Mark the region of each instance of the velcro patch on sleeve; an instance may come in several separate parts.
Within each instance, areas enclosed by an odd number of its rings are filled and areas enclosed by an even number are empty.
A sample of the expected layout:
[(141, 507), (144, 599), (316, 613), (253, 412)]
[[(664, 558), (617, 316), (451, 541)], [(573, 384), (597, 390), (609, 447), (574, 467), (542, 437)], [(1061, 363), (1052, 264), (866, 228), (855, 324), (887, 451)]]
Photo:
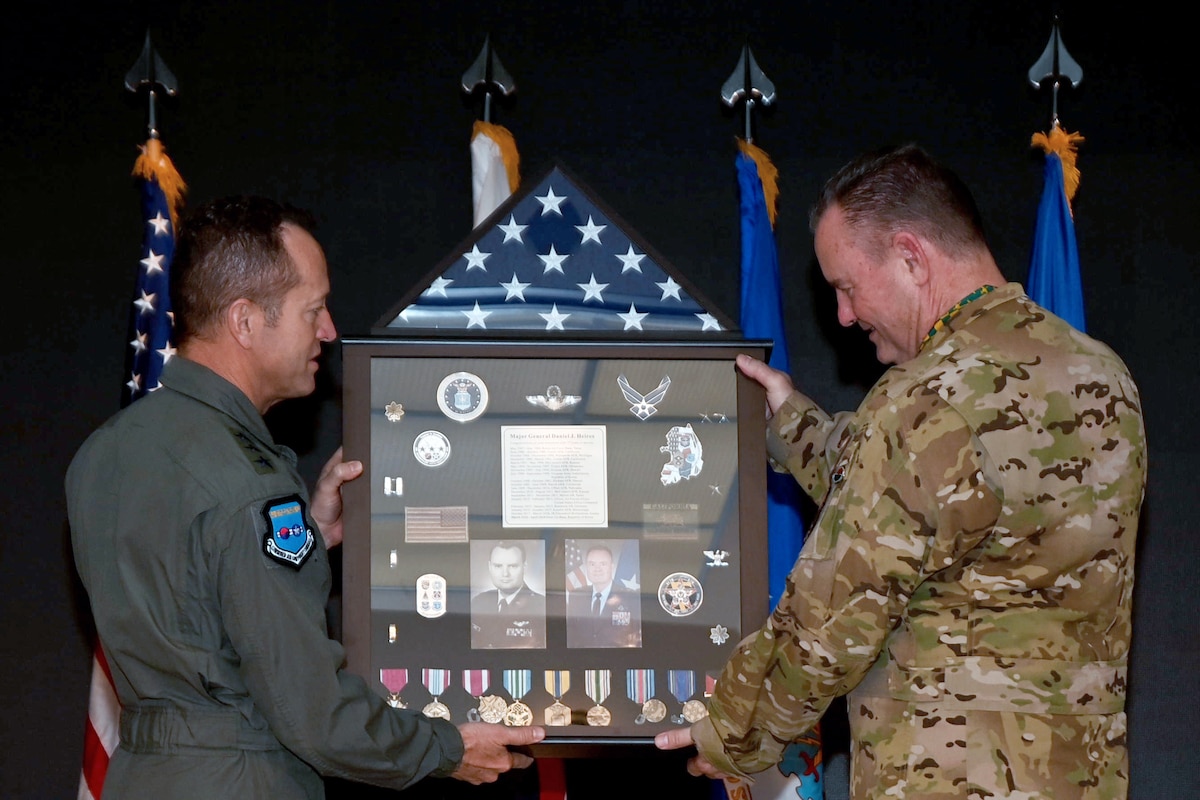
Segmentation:
[(315, 534), (307, 519), (305, 503), (297, 494), (267, 501), (261, 510), (267, 524), (263, 545), (264, 553), (273, 560), (299, 570), (311, 554), (315, 544)]

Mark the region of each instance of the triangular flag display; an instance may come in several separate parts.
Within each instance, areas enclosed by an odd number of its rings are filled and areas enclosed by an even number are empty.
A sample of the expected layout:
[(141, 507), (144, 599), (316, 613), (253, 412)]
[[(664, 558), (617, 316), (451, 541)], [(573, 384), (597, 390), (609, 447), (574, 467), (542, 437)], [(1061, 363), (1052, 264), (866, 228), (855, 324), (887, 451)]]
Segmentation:
[[(142, 147), (132, 172), (140, 187), (143, 225), (143, 241), (130, 314), (130, 338), (122, 400), (122, 407), (157, 389), (163, 366), (174, 354), (173, 319), (169, 299), (169, 271), (174, 252), (178, 213), (186, 187), (158, 138), (150, 138)], [(95, 645), (81, 778), (78, 793), (79, 800), (100, 800), (110, 757), (118, 745), (120, 707), (113, 682), (101, 645)]]
[(1080, 175), (1076, 165), (1076, 144), (1083, 141), (1082, 135), (1066, 132), (1055, 123), (1049, 134), (1035, 133), (1030, 144), (1045, 149), (1044, 186), (1038, 213), (1026, 290), (1033, 300), (1064, 319), (1080, 331), (1086, 331), (1081, 275), (1074, 224), (1070, 203), (1080, 182)]
[(632, 339), (655, 333), (709, 337), (736, 331), (736, 326), (716, 309), (708, 307), (689, 283), (586, 187), (557, 164), (502, 203), (491, 216), (492, 224), (478, 227), (423, 281), (378, 323), (384, 333), (438, 331), (439, 335), (491, 331), (523, 331), (568, 335), (582, 333)]

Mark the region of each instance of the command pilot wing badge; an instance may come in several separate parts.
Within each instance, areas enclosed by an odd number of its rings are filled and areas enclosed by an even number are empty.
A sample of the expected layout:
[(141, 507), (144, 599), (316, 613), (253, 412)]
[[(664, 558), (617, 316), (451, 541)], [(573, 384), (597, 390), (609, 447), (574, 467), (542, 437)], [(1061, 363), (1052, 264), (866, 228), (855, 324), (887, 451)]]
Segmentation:
[(576, 395), (566, 395), (559, 386), (555, 385), (548, 386), (544, 395), (527, 395), (525, 400), (534, 405), (552, 411), (557, 411), (574, 406), (580, 402), (582, 396)]
[(624, 374), (618, 376), (617, 381), (626, 400), (631, 404), (630, 411), (640, 419), (644, 421), (657, 412), (657, 406), (664, 398), (672, 380), (666, 375), (655, 389), (644, 395), (632, 388)]

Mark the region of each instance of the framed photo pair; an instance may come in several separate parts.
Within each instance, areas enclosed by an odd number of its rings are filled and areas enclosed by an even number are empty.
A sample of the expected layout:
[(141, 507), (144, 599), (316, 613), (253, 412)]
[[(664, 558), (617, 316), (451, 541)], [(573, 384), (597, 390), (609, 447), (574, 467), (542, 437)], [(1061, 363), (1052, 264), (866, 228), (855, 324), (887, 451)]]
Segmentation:
[(458, 723), (475, 720), (502, 725), (546, 725), (548, 734), (537, 753), (572, 758), (616, 746), (651, 747), (655, 733), (703, 718), (706, 694), (739, 640), (762, 624), (766, 613), (766, 470), (763, 390), (733, 366), (738, 352), (765, 358), (764, 342), (645, 342), (413, 340), (362, 337), (343, 341), (345, 458), (364, 462), (364, 476), (344, 486), (346, 533), (343, 548), (343, 636), (350, 667), (393, 704)]

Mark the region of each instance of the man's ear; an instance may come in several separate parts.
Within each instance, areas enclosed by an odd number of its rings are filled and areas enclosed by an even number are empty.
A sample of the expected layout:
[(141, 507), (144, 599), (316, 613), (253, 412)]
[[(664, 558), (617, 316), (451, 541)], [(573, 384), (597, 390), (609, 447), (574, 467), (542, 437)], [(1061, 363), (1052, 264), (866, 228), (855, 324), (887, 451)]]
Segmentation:
[(245, 349), (250, 348), (258, 328), (262, 323), (261, 311), (256, 304), (245, 298), (240, 298), (228, 307), (225, 316), (226, 327), (232, 337)]
[(907, 230), (901, 230), (894, 234), (891, 243), (894, 251), (905, 263), (910, 277), (916, 286), (922, 286), (928, 283), (931, 274), (929, 258), (931, 254), (924, 239)]

